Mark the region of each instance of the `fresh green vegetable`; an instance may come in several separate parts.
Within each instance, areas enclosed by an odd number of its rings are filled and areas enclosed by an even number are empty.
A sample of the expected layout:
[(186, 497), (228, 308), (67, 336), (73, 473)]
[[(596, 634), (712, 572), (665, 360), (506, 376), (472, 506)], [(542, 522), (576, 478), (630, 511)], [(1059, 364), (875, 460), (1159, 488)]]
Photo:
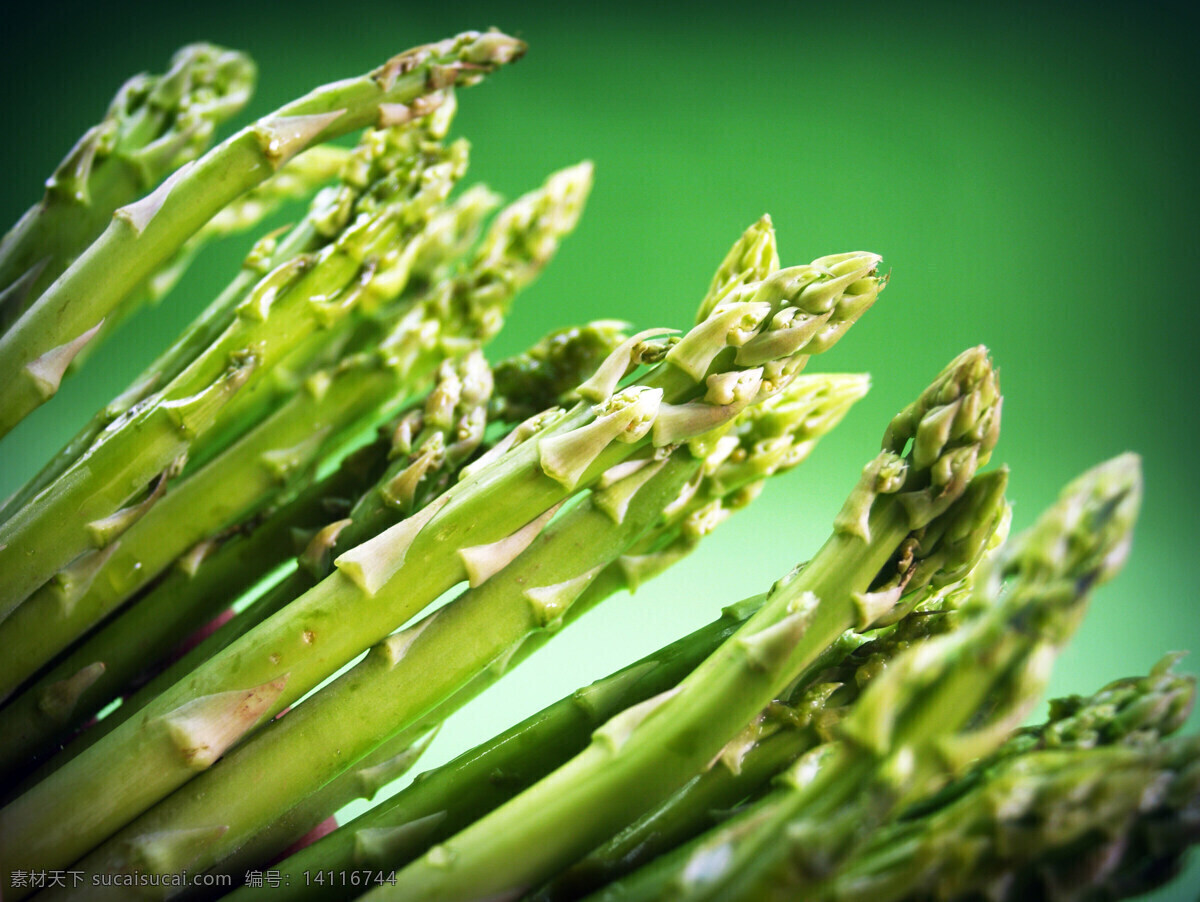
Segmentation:
[(1115, 574), (1122, 565), (1140, 503), (1140, 466), (1135, 456), (1125, 456), (1103, 464), (1076, 480), (1030, 530), (1011, 543), (976, 583), (969, 606), (976, 609), (973, 619), (959, 629), (904, 652), (873, 684), (837, 728), (839, 741), (822, 746), (795, 763), (774, 791), (713, 831), (600, 894), (611, 899), (657, 899), (669, 890), (686, 899), (778, 899), (819, 896), (858, 847), (899, 805), (912, 800), (976, 758), (993, 751), (1030, 711), (1044, 687), (1054, 658), (1080, 621), (1089, 591)]
[[(374, 890), (374, 898), (470, 899), (519, 895), (531, 889), (656, 804), (713, 761), (724, 745), (850, 626), (866, 627), (890, 611), (904, 594), (971, 568), (1000, 518), (1003, 480), (985, 479), (969, 490), (977, 467), (986, 462), (999, 432), (999, 391), (986, 351), (977, 347), (952, 362), (916, 402), (897, 416), (884, 438), (884, 450), (869, 466), (836, 522), (834, 534), (808, 563), (775, 584), (762, 608), (725, 644), (671, 691), (623, 712), (597, 731), (588, 748), (528, 790), (433, 849), (398, 874), (398, 884)], [(907, 456), (901, 454), (911, 438), (914, 446)], [(900, 563), (893, 557), (905, 545)]]
[[(52, 177), (42, 198), (0, 244), (0, 437), (47, 399), (121, 321), (183, 281), (205, 242), (254, 226), (281, 201), (311, 199), (298, 223), (261, 236), (220, 294), (114, 398), (0, 507), (0, 889), (7, 899), (201, 899), (269, 893), (287, 899), (510, 899), (1117, 900), (1166, 882), (1200, 836), (1200, 738), (1177, 735), (1195, 691), (1166, 658), (1150, 675), (1052, 703), (1047, 725), (1021, 728), (1096, 587), (1122, 567), (1141, 496), (1140, 459), (1126, 453), (1080, 476), (1033, 528), (1009, 540), (1008, 468), (984, 471), (998, 438), (1002, 397), (986, 348), (964, 351), (890, 424), (822, 546), (764, 593), (729, 607), (720, 618), (400, 787), (427, 749), (440, 756), (469, 703), (604, 600), (664, 573), (779, 474), (797, 466), (868, 390), (867, 376), (801, 373), (872, 306), (886, 283), (877, 254), (853, 251), (782, 268), (769, 216), (750, 225), (720, 262), (686, 331), (606, 320), (556, 330), (518, 356), (493, 364), (484, 355), (521, 290), (540, 274), (579, 219), (593, 179), (590, 162), (564, 169), (507, 207), (484, 185), (460, 189), (469, 145), (450, 133), (462, 88), (523, 55), (524, 43), (497, 32), (469, 32), (401, 54), (370, 74), (327, 85), (255, 121), (205, 153), (215, 129), (247, 99), (255, 68), (245, 56), (202, 44), (183, 49), (166, 75), (135, 77)], [(919, 350), (949, 324), (908, 314), (891, 354)], [(625, 304), (654, 289), (621, 261), (604, 261)], [(332, 816), (358, 799), (379, 804), (339, 829)], [(797, 503), (775, 525), (811, 516)], [(829, 219), (813, 195), (812, 222)]]

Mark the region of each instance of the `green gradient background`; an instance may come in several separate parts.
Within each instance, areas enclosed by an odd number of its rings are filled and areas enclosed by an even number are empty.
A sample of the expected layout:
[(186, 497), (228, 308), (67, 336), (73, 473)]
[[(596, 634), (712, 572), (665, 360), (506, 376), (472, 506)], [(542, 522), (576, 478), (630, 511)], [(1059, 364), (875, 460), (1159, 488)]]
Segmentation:
[[(803, 468), (778, 480), (753, 508), (720, 528), (703, 551), (636, 595), (620, 597), (567, 633), (444, 730), (426, 763), (442, 760), (567, 692), (710, 619), (723, 604), (758, 591), (815, 549), (891, 414), (913, 397), (951, 356), (970, 344), (987, 343), (1000, 366), (1006, 399), (1004, 436), (994, 459), (1011, 465), (1016, 528), (1025, 527), (1073, 474), (1126, 449), (1145, 456), (1146, 500), (1133, 557), (1119, 581), (1098, 593), (1089, 619), (1055, 671), (1052, 693), (1087, 692), (1114, 677), (1145, 671), (1167, 649), (1200, 649), (1200, 621), (1195, 612), (1197, 489), (1194, 471), (1198, 327), (1195, 316), (1197, 63), (1184, 10), (1166, 6), (990, 6), (968, 10), (952, 4), (795, 5), (733, 4), (726, 10), (658, 3), (647, 14), (588, 4), (567, 9), (458, 2), (447, 13), (425, 6), (342, 0), (264, 8), (208, 3), (178, 14), (163, 7), (57, 5), (7, 32), (0, 67), (8, 139), (0, 145), (0, 213), (11, 222), (38, 195), (36, 187), (125, 77), (141, 69), (160, 71), (174, 46), (201, 38), (248, 50), (260, 64), (260, 88), (250, 110), (260, 114), (318, 83), (366, 70), (399, 49), (470, 27), (498, 26), (530, 42), (522, 63), (462, 95), (457, 131), (473, 142), (472, 177), (515, 197), (551, 170), (590, 157), (597, 165), (596, 187), (582, 225), (542, 280), (521, 298), (493, 353), (512, 353), (554, 325), (607, 316), (650, 325), (686, 325), (722, 253), (745, 226), (766, 211), (775, 219), (784, 264), (854, 248), (881, 252), (893, 277), (879, 304), (817, 368), (870, 371), (876, 387)], [(13, 489), (181, 328), (233, 270), (245, 244), (207, 252), (183, 290), (137, 321), (0, 448), (0, 495)], [(1196, 866), (1162, 898), (1195, 898)]]

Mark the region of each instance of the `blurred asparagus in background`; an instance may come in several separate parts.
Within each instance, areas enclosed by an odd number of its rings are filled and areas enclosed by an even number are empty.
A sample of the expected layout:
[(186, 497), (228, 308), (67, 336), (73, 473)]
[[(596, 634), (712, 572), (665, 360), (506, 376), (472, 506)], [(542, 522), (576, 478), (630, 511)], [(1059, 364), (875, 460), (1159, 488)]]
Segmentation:
[(1171, 672), (1172, 655), (1144, 677), (1119, 680), (1091, 696), (1052, 700), (1048, 723), (1016, 732), (993, 755), (874, 835), (844, 867), (821, 898), (848, 900), (950, 899), (982, 894), (996, 899), (1122, 898), (1143, 892), (1174, 876), (1187, 843), (1200, 841), (1200, 736), (1167, 738), (1181, 727), (1194, 702), (1195, 680)]

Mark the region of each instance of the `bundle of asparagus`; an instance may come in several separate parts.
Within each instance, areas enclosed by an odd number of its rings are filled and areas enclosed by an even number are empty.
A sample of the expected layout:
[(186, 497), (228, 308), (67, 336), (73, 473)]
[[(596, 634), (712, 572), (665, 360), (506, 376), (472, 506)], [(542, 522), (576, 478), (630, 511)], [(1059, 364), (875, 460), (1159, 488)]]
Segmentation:
[[(804, 898), (1122, 897), (1161, 880), (1200, 835), (1200, 744), (1172, 737), (1191, 705), (1193, 686), (1164, 663), (1149, 676), (1055, 704), (1047, 726), (1020, 728), (1095, 587), (1120, 569), (1140, 502), (1139, 459), (1125, 454), (1081, 476), (1029, 532), (1008, 540), (1007, 470), (985, 469), (999, 436), (1002, 393), (986, 348), (965, 350), (892, 420), (820, 549), (763, 593), (728, 607), (714, 623), (556, 703), (330, 832), (330, 818), (353, 800), (374, 798), (412, 769), (443, 721), (604, 599), (661, 574), (762, 491), (770, 476), (799, 465), (869, 388), (866, 375), (801, 373), (811, 356), (830, 350), (884, 289), (877, 255), (852, 251), (782, 268), (768, 217), (750, 226), (720, 263), (690, 329), (635, 329), (612, 320), (559, 328), (517, 357), (490, 364), (483, 349), (578, 220), (592, 181), (589, 163), (562, 170), (508, 207), (481, 185), (455, 193), (467, 167), (467, 144), (447, 139), (462, 87), (521, 57), (523, 44), (498, 32), (470, 33), (402, 53), (368, 75), (319, 88), (203, 152), (216, 124), (245, 102), (254, 67), (241, 55), (202, 45), (181, 50), (167, 76), (131, 80), (0, 247), (2, 433), (42, 402), (119, 321), (171, 289), (205, 240), (254, 226), (277, 202), (319, 189), (298, 225), (261, 237), (223, 293), (0, 510), (0, 866), (6, 898), (214, 898), (223, 894), (335, 899)], [(365, 128), (352, 151), (321, 143)]]

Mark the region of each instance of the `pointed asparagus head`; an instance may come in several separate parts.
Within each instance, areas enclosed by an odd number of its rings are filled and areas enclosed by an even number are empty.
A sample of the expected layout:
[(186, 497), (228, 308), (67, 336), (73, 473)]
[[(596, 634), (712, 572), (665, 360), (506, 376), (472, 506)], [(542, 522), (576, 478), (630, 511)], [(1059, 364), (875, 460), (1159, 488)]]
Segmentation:
[(689, 442), (692, 453), (705, 458), (705, 474), (714, 480), (717, 486), (740, 487), (795, 466), (807, 458), (820, 439), (831, 431), (870, 389), (870, 378), (864, 374), (820, 374), (799, 376), (779, 393), (746, 408), (725, 428), (699, 436)]
[(1084, 748), (1119, 743), (1147, 747), (1183, 727), (1195, 701), (1196, 679), (1193, 675), (1175, 673), (1173, 668), (1181, 655), (1172, 653), (1159, 661), (1148, 675), (1120, 679), (1109, 684), (1094, 694), (1086, 697), (1075, 695), (1050, 700), (1048, 722), (1038, 727), (1022, 730), (1006, 744), (1006, 750), (1019, 751), (1030, 747), (1047, 748)]
[(922, 529), (947, 510), (967, 488), (978, 469), (988, 461), (999, 435), (1002, 402), (997, 374), (983, 346), (967, 350), (948, 365), (921, 395), (893, 418), (883, 438), (881, 454), (867, 467), (862, 481), (837, 518), (840, 527), (867, 537), (870, 508), (878, 494), (895, 494), (907, 511), (912, 530)]
[(826, 351), (874, 303), (884, 282), (876, 276), (880, 256), (858, 252), (820, 258), (810, 264), (779, 269), (761, 280), (735, 286), (710, 308), (707, 317), (685, 335), (667, 354), (665, 359), (698, 383), (734, 369), (763, 368), (759, 397), (765, 397), (783, 388), (803, 367), (810, 355)]
[(446, 276), (451, 265), (467, 254), (478, 242), (485, 219), (500, 206), (503, 199), (485, 186), (477, 184), (471, 186), (432, 218), (420, 237), (420, 245), (412, 264), (413, 275), (431, 284)]
[(1108, 581), (1118, 572), (1127, 557), (1141, 501), (1142, 487), (1140, 459), (1136, 454), (1124, 454), (1099, 465), (1083, 474), (1065, 488), (1056, 504), (1047, 510), (1032, 528), (1014, 540), (1006, 557), (1004, 573), (1018, 581), (1016, 595), (1032, 587), (1063, 583), (1072, 585), (1071, 596), (1084, 596), (1095, 586)]
[(393, 442), (398, 459), (389, 468), (381, 487), (381, 494), (388, 504), (409, 515), (442, 491), (456, 476), (461, 463), (480, 446), (487, 423), (487, 407), (493, 388), (491, 371), (480, 351), (474, 350), (463, 357), (445, 360), (439, 368), (435, 386), (427, 397), (423, 410), (416, 416), (403, 417)]
[(857, 629), (863, 630), (896, 622), (939, 590), (961, 583), (972, 572), (1007, 519), (1009, 508), (1005, 495), (1009, 473), (1004, 468), (976, 476), (957, 500), (941, 515), (925, 526), (911, 532), (873, 582), (869, 590), (855, 597), (858, 612)]
[(116, 94), (102, 122), (88, 131), (47, 181), (47, 191), (86, 204), (90, 199), (89, 182), (95, 167), (109, 156), (122, 158), (134, 168), (146, 190), (170, 173), (201, 154), (211, 141), (215, 128), (243, 107), (253, 91), (256, 75), (255, 66), (247, 55), (209, 44), (199, 43), (183, 47), (174, 54), (169, 71), (160, 76), (138, 75), (127, 81)]
[(386, 199), (388, 180), (397, 181), (405, 169), (411, 167), (424, 148), (430, 150), (447, 127), (456, 107), (452, 104), (428, 103), (424, 115), (402, 124), (366, 130), (342, 165), (339, 174), (338, 184), (319, 193), (311, 203), (308, 218), (319, 233), (327, 238), (333, 238), (346, 228), (356, 214), (375, 212)]
[[(932, 745), (946, 767), (955, 770), (992, 751), (1024, 720), (1046, 686), (1053, 661), (1079, 624), (1092, 588), (1116, 573), (1125, 557), (1140, 500), (1140, 466), (1135, 455), (1124, 455), (1089, 471), (1070, 484), (1031, 529), (1012, 540), (989, 564), (987, 573), (975, 581), (971, 600), (962, 608), (966, 621), (958, 631), (927, 643), (900, 657), (860, 700), (843, 725), (845, 736), (880, 753), (907, 743)], [(895, 731), (906, 730), (900, 741)]]
[[(592, 186), (593, 166), (589, 161), (552, 173), (540, 187), (524, 195), (501, 210), (485, 234), (470, 266), (474, 278), (471, 293), (474, 308), (472, 318), (482, 323), (504, 315), (513, 296), (531, 283), (555, 255), (562, 241), (577, 225)], [(483, 330), (488, 338), (498, 328), (498, 324)]]
[(467, 86), (475, 84), (502, 65), (514, 62), (524, 55), (527, 46), (523, 42), (495, 30), (485, 32), (467, 31), (441, 41), (412, 48), (394, 56), (372, 73), (374, 79), (384, 91), (390, 90), (400, 76), (424, 66), (428, 67), (426, 83), (439, 90), (456, 85)]
[(697, 311), (696, 323), (703, 322), (722, 299), (736, 288), (765, 279), (780, 268), (780, 264), (773, 225), (769, 215), (765, 215), (749, 227), (731, 248), (715, 273), (709, 288)]

